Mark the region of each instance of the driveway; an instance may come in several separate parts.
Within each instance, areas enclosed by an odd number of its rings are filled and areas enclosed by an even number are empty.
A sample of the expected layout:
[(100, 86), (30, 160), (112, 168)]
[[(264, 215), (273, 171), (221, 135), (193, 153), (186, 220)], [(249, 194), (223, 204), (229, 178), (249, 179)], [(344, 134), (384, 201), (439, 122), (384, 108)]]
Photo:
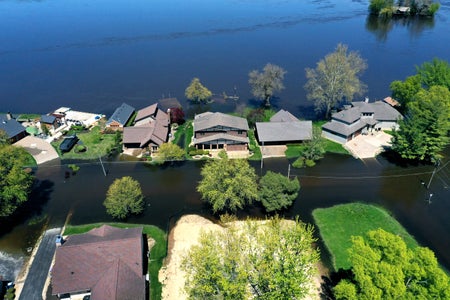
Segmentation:
[(260, 147), (262, 154), (264, 158), (273, 157), (285, 157), (285, 151), (287, 150), (287, 146), (283, 145), (279, 145), (281, 146), (262, 146)]
[(354, 156), (361, 159), (368, 158), (373, 158), (384, 150), (384, 147), (390, 147), (390, 141), (392, 136), (381, 131), (373, 134), (364, 135), (360, 135), (348, 142), (344, 145), (347, 150), (351, 152)]
[(61, 233), (61, 228), (55, 228), (46, 231), (40, 243), (35, 256), (31, 258), (31, 266), (30, 266), (24, 283), (20, 293), (19, 300), (38, 300), (43, 299), (42, 293), (45, 285), (56, 248), (55, 240), (57, 235)]
[(54, 148), (50, 144), (44, 140), (33, 136), (27, 136), (13, 145), (22, 147), (33, 156), (36, 161), (37, 165), (59, 158), (58, 154)]

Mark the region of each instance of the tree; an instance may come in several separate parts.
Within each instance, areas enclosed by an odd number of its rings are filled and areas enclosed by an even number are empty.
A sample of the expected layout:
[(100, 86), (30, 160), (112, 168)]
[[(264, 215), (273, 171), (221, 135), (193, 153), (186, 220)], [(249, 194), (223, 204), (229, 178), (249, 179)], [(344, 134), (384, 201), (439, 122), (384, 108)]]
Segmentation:
[(185, 115), (183, 109), (180, 107), (170, 108), (170, 117), (171, 123), (182, 124), (185, 122)]
[(1, 145), (10, 144), (10, 139), (7, 133), (2, 129), (0, 129), (0, 147)]
[(167, 161), (184, 160), (185, 156), (185, 151), (178, 146), (178, 145), (171, 143), (163, 143), (159, 148), (158, 153), (158, 157), (162, 159), (163, 161)]
[(425, 161), (435, 161), (440, 158), (440, 153), (449, 142), (448, 133), (450, 129), (450, 123), (449, 119), (450, 111), (450, 93), (447, 88), (440, 86), (432, 86), (429, 91), (425, 90), (421, 90), (408, 105), (406, 117), (399, 122), (399, 130), (393, 131), (392, 144), (392, 150), (398, 153), (402, 158), (407, 159)]
[(5, 144), (0, 146), (0, 217), (6, 217), (11, 215), (20, 205), (28, 200), (28, 196), (33, 182), (33, 177), (30, 173), (25, 171), (23, 167), (26, 165), (27, 157), (26, 151), (22, 148)]
[(339, 43), (336, 48), (335, 52), (326, 55), (325, 58), (319, 61), (315, 69), (306, 68), (306, 76), (308, 80), (304, 88), (308, 91), (307, 98), (315, 103), (316, 112), (324, 112), (326, 117), (329, 117), (332, 109), (337, 107), (342, 102), (348, 102), (352, 100), (355, 95), (362, 95), (366, 88), (365, 84), (361, 82), (359, 78), (366, 69), (367, 65), (357, 52), (347, 52), (348, 46)]
[(281, 174), (268, 171), (261, 179), (259, 185), (259, 198), (265, 208), (267, 212), (271, 212), (283, 209), (290, 207), (297, 197), (300, 189), (300, 184), (297, 178), (291, 180), (287, 177)]
[(135, 180), (129, 176), (126, 176), (115, 180), (110, 186), (107, 192), (106, 198), (103, 204), (106, 208), (108, 214), (115, 218), (119, 219), (123, 219), (127, 217), (131, 214), (137, 214), (141, 213), (144, 209), (144, 199), (141, 188), (139, 182)]
[(225, 210), (234, 211), (241, 209), (247, 204), (251, 204), (258, 199), (257, 186), (255, 170), (249, 165), (248, 161), (240, 159), (229, 159), (225, 157), (221, 159), (207, 162), (203, 167), (201, 171), (202, 178), (196, 190), (201, 193), (202, 199), (211, 205), (214, 213)]
[(316, 272), (314, 265), (319, 259), (318, 251), (311, 246), (315, 241), (312, 226), (302, 223), (297, 219), (293, 221), (287, 221), (274, 217), (261, 224), (260, 222), (248, 220), (239, 228), (232, 225), (228, 226), (221, 232), (211, 232), (202, 234), (198, 245), (192, 247), (183, 261), (182, 268), (186, 273), (185, 289), (190, 299), (302, 299), (309, 294), (311, 281)]
[(252, 89), (252, 93), (255, 97), (260, 98), (264, 100), (265, 106), (270, 106), (270, 100), (273, 96), (274, 92), (284, 90), (283, 80), (286, 73), (284, 69), (279, 66), (273, 64), (267, 63), (263, 69), (263, 72), (259, 72), (258, 70), (252, 70), (249, 74), (249, 83)]
[(204, 86), (203, 86), (198, 78), (193, 78), (190, 84), (186, 89), (185, 92), (185, 96), (190, 100), (196, 103), (200, 103), (208, 101), (211, 97), (213, 93), (209, 90)]
[(450, 90), (450, 66), (447, 61), (438, 59), (439, 58), (434, 58), (431, 62), (427, 62), (423, 63), (420, 67), (416, 67), (417, 73), (419, 77), (424, 88), (428, 89), (433, 86), (438, 85), (446, 87)]
[(335, 299), (450, 299), (450, 279), (439, 266), (433, 252), (425, 247), (408, 248), (400, 236), (389, 233), (381, 229), (367, 232), (365, 237), (358, 236), (352, 238), (352, 246), (349, 251), (352, 266), (353, 278), (341, 280), (335, 288)]
[(394, 81), (390, 84), (390, 88), (392, 92), (392, 97), (397, 100), (400, 104), (403, 110), (406, 110), (407, 105), (422, 88), (421, 85), (421, 78), (417, 75), (413, 75), (415, 76), (410, 76), (406, 78), (404, 82), (398, 80)]

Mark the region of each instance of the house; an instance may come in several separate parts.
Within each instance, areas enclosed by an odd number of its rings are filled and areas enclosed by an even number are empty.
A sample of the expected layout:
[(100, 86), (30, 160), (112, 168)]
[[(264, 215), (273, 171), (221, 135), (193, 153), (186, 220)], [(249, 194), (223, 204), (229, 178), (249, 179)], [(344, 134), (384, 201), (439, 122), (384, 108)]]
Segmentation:
[(386, 129), (391, 130), (398, 127), (397, 121), (403, 117), (396, 109), (386, 102), (378, 101), (371, 103), (370, 104), (367, 98), (365, 101), (352, 102), (350, 106), (347, 107), (343, 110), (332, 114), (332, 120), (322, 126), (322, 136), (339, 143), (344, 144), (361, 134), (366, 134), (375, 130), (381, 130)]
[(27, 129), (23, 126), (12, 117), (11, 113), (6, 113), (8, 114), (0, 114), (0, 130), (3, 130), (6, 134), (8, 138), (10, 143), (14, 143), (20, 140), (26, 136), (27, 135), (26, 130)]
[(58, 128), (59, 126), (58, 120), (56, 116), (52, 115), (42, 115), (40, 119), (40, 123), (42, 127), (43, 126), (47, 127), (48, 130), (54, 130)]
[(114, 112), (112, 116), (110, 117), (106, 123), (106, 128), (110, 129), (111, 130), (115, 130), (123, 131), (123, 129), (134, 113), (135, 111), (134, 107), (131, 106), (125, 103), (121, 103), (123, 104), (117, 108)]
[(158, 104), (155, 103), (138, 111), (135, 118), (134, 126), (123, 128), (123, 144), (124, 150), (131, 149), (139, 150), (148, 149), (152, 151), (157, 151), (160, 145), (167, 142), (169, 134), (169, 127), (170, 123), (168, 114), (158, 108)]
[(283, 110), (279, 110), (270, 120), (270, 122), (256, 122), (256, 136), (260, 144), (266, 145), (285, 145), (289, 143), (300, 143), (306, 141), (311, 140), (313, 135), (312, 130), (312, 121), (300, 121), (293, 115), (287, 111)]
[(82, 300), (87, 295), (92, 300), (144, 300), (146, 295), (146, 282), (144, 272), (144, 249), (142, 227), (123, 229), (104, 225), (86, 233), (68, 236), (65, 242), (56, 248), (55, 261), (51, 271), (52, 294), (62, 298), (77, 297)]
[(210, 112), (206, 112), (195, 116), (193, 123), (193, 128), (194, 132), (193, 141), (194, 146), (198, 149), (223, 149), (226, 151), (247, 150), (249, 142), (248, 133), (249, 128), (247, 120), (243, 118), (224, 114), (218, 112), (214, 113)]

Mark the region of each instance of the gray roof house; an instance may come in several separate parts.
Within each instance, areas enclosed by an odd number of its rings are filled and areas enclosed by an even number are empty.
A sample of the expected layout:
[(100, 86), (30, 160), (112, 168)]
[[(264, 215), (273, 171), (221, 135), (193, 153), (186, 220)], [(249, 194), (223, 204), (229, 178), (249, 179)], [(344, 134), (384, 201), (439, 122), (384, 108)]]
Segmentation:
[(248, 150), (249, 139), (248, 138), (248, 132), (249, 128), (247, 120), (243, 118), (220, 113), (206, 112), (195, 116), (193, 123), (194, 134), (193, 141), (196, 148), (203, 149), (208, 149), (212, 150), (217, 149), (223, 149), (227, 151), (234, 151), (238, 150), (243, 151)]
[(123, 130), (123, 128), (130, 119), (133, 114), (135, 111), (134, 107), (131, 106), (125, 103), (121, 103), (123, 104), (115, 110), (113, 114), (108, 120), (106, 123), (106, 127), (115, 130)]
[(332, 120), (322, 126), (322, 136), (339, 143), (344, 144), (360, 134), (366, 133), (372, 130), (392, 129), (398, 127), (397, 121), (403, 117), (395, 108), (383, 101), (377, 101), (370, 104), (367, 100), (354, 102), (343, 110), (332, 114)]
[(256, 135), (260, 144), (269, 145), (284, 145), (288, 143), (298, 143), (312, 139), (312, 121), (300, 121), (293, 115), (287, 111), (281, 110), (270, 119), (270, 122), (256, 122)]
[(11, 114), (9, 113), (7, 114), (0, 114), (0, 130), (4, 131), (8, 137), (10, 142), (14, 143), (26, 136), (26, 128), (14, 119), (13, 119)]
[(51, 271), (52, 294), (62, 298), (78, 299), (105, 300), (146, 300), (146, 282), (144, 272), (144, 241), (141, 227), (122, 229), (104, 225), (86, 233), (69, 236), (66, 241), (56, 248), (55, 261)]

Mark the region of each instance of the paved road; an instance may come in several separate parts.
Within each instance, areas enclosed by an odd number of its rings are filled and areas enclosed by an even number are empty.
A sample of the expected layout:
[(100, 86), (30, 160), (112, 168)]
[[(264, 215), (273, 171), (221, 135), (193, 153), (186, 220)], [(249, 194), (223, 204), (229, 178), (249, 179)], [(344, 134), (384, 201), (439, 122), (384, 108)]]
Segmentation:
[(20, 294), (19, 300), (41, 300), (43, 290), (48, 274), (55, 251), (56, 247), (55, 240), (57, 235), (61, 233), (61, 228), (55, 228), (46, 231), (43, 237), (32, 263), (27, 276), (25, 280), (23, 288)]

